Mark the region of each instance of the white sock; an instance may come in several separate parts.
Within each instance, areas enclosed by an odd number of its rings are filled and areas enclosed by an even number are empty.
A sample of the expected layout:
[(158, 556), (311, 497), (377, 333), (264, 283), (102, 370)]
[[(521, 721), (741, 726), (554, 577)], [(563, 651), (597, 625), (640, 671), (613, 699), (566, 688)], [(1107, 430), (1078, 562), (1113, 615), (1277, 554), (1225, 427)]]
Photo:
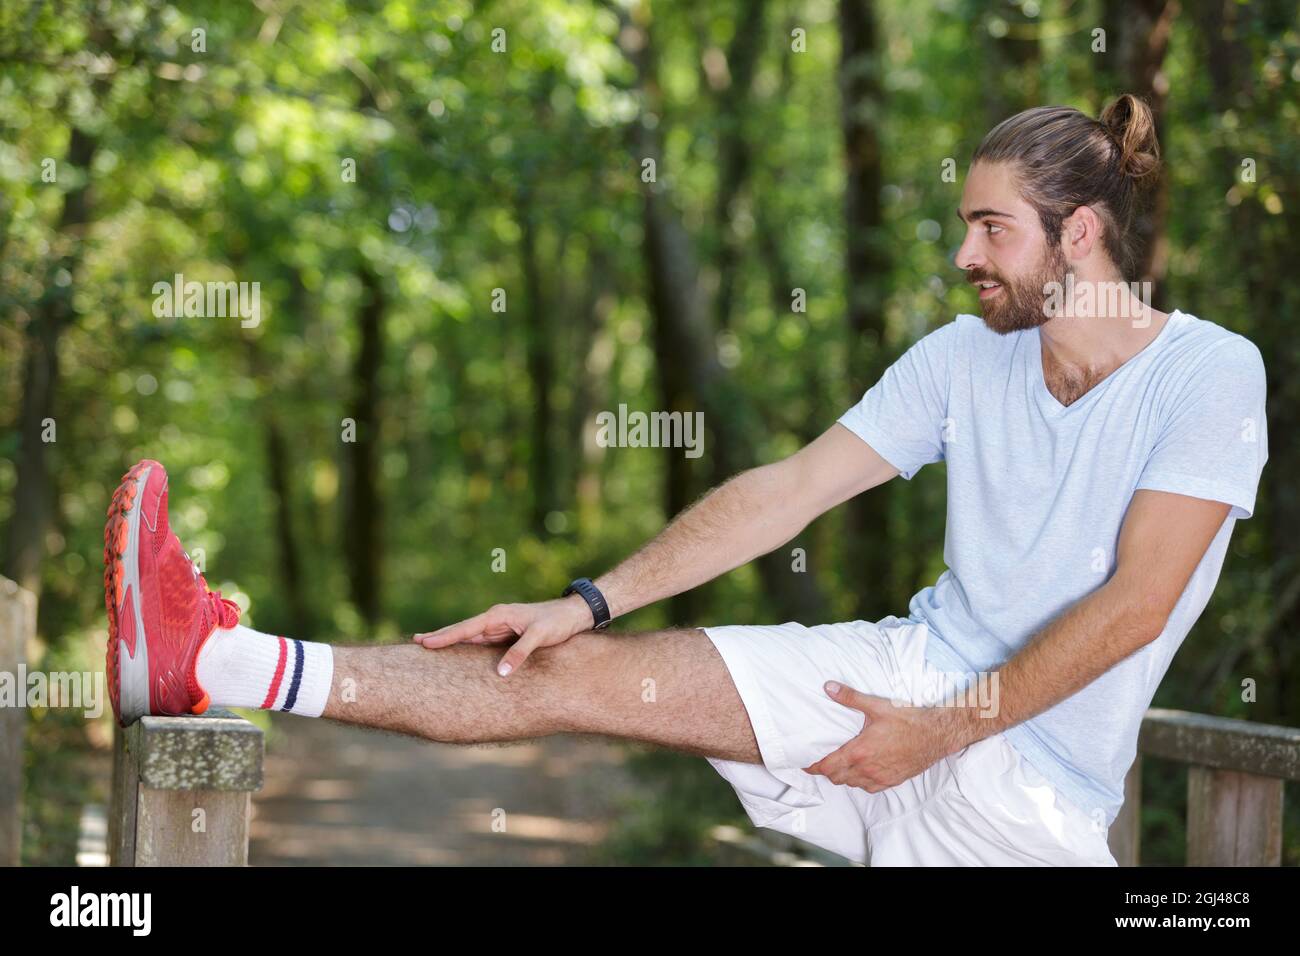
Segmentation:
[(324, 643), (303, 641), (265, 634), (240, 625), (228, 629), (218, 628), (200, 649), (196, 666), (198, 684), (209, 694), (211, 705), (279, 710), (310, 717), (320, 717), (327, 702), (333, 674), (332, 646)]

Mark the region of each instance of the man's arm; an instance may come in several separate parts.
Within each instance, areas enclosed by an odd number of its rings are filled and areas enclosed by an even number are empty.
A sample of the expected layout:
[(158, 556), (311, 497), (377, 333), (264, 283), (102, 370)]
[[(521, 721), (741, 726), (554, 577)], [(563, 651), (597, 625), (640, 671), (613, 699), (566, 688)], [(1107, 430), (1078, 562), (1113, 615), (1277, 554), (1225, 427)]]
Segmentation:
[(833, 782), (879, 792), (913, 777), (943, 757), (1030, 718), (1069, 697), (1160, 635), (1172, 610), (1231, 507), (1226, 503), (1140, 488), (1132, 498), (1121, 529), (1112, 578), (1057, 617), (996, 672), (994, 707), (897, 708), (882, 699), (843, 687), (831, 695), (836, 701), (863, 711), (869, 717), (860, 735), (804, 770), (826, 776)]
[(842, 502), (897, 475), (898, 471), (844, 426), (836, 423), (815, 440), (784, 460), (744, 471), (717, 487), (679, 514), (660, 534), (595, 582), (609, 603), (615, 617), (701, 585), (790, 541), (817, 517)]
[[(898, 471), (851, 431), (837, 422), (811, 443), (781, 461), (746, 470), (718, 486), (681, 513), (651, 541), (595, 581), (615, 617), (695, 587), (772, 550), (792, 539), (819, 515), (851, 497), (898, 475)], [(430, 649), (462, 642), (495, 643), (517, 639), (497, 668), (503, 677), (519, 666), (535, 648), (559, 643), (593, 626), (591, 611), (579, 594), (532, 604), (499, 604), (472, 618), (413, 638)]]
[(1123, 522), (1117, 548), (1115, 572), (1107, 582), (1054, 619), (998, 671), (999, 704), (993, 715), (980, 716), (978, 710), (960, 708), (966, 729), (956, 750), (1035, 716), (1077, 692), (1136, 651), (1158, 638), (1191, 576), (1231, 509), (1227, 503), (1144, 489), (1136, 491)]

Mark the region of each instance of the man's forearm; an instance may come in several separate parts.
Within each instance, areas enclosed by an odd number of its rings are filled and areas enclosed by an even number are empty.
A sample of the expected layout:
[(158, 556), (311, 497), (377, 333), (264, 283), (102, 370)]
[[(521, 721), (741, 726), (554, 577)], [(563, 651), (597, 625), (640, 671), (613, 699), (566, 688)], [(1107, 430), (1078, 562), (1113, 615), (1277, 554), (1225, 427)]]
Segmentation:
[(595, 582), (606, 598), (615, 617), (695, 587), (774, 549), (797, 535), (810, 520), (794, 502), (794, 489), (788, 487), (791, 472), (778, 463), (745, 470), (717, 487), (679, 514), (662, 532)]
[(1072, 606), (1042, 629), (1023, 649), (988, 678), (988, 686), (993, 692), (990, 707), (970, 699), (954, 710), (953, 743), (956, 750), (1022, 722), (1065, 700), (1160, 634), (1165, 622), (1146, 609), (1138, 590), (1114, 579)]

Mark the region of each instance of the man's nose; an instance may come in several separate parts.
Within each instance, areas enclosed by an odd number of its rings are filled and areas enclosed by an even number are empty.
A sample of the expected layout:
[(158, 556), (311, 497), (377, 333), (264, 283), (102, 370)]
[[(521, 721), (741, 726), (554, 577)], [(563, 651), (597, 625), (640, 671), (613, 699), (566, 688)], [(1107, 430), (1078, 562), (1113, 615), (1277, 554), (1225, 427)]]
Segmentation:
[(975, 242), (968, 236), (957, 251), (954, 257), (954, 261), (958, 268), (967, 271), (984, 265), (986, 260), (979, 251)]

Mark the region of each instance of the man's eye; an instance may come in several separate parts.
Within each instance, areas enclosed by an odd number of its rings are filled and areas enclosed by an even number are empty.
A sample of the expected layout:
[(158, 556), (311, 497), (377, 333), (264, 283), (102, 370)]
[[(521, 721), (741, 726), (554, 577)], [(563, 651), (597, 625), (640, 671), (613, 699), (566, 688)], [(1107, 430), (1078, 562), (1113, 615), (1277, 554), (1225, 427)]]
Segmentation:
[(992, 223), (985, 223), (986, 230), (987, 234), (992, 235), (996, 232), (1004, 231), (1002, 226)]

